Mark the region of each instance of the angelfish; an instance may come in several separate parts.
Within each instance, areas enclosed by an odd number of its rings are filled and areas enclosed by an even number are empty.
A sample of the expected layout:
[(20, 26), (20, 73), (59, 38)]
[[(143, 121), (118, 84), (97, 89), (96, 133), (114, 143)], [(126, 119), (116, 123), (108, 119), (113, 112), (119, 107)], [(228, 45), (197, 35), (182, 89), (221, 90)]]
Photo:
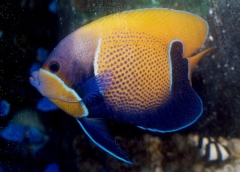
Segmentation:
[(78, 29), (62, 40), (52, 52), (39, 70), (32, 73), (30, 78), (30, 82), (40, 93), (51, 101), (68, 114), (74, 117), (87, 135), (94, 143), (107, 152), (119, 159), (129, 163), (131, 162), (121, 149), (117, 147), (114, 141), (111, 137), (105, 124), (105, 121), (114, 121), (131, 124), (150, 131), (159, 132), (171, 132), (179, 130), (192, 124), (201, 116), (203, 108), (201, 99), (196, 93), (191, 86), (191, 75), (194, 67), (204, 54), (210, 51), (212, 48), (207, 49), (196, 55), (191, 57), (191, 55), (203, 45), (208, 33), (208, 25), (206, 21), (200, 17), (190, 13), (181, 11), (160, 8), (158, 9), (147, 9), (128, 11), (107, 16), (99, 19)]

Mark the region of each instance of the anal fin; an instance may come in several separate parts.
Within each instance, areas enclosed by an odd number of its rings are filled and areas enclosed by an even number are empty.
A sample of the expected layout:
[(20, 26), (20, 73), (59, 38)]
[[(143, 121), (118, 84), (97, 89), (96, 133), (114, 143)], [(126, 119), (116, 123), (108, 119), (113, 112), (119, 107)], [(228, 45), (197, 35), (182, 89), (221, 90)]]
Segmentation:
[(113, 139), (109, 134), (106, 124), (106, 123), (103, 119), (97, 118), (80, 118), (82, 119), (77, 119), (77, 121), (82, 128), (83, 130), (90, 139), (99, 147), (111, 155), (117, 158), (118, 159), (130, 164), (131, 164), (131, 162), (127, 156), (125, 154), (116, 144)]

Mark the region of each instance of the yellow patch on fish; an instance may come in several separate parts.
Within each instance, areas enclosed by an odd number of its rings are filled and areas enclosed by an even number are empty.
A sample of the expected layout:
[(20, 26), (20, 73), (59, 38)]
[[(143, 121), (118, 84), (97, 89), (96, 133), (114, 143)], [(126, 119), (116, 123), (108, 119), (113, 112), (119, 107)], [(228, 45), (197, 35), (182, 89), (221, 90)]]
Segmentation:
[[(168, 45), (174, 40), (180, 40), (184, 45), (184, 57), (189, 57), (197, 50), (201, 47), (204, 42), (206, 38), (206, 34), (208, 31), (208, 26), (204, 20), (200, 17), (187, 12), (165, 9), (146, 9), (144, 10), (140, 10), (128, 11), (121, 13), (110, 15), (99, 19), (81, 28), (87, 35), (95, 35), (100, 38), (104, 39), (108, 38), (112, 40), (110, 44), (114, 46), (116, 44), (122, 40), (118, 35), (121, 34), (121, 36), (125, 35), (127, 39), (124, 40), (133, 42), (143, 46), (145, 42), (142, 41), (138, 42), (139, 38), (144, 35), (149, 41), (153, 38), (158, 40), (160, 43), (158, 47), (159, 51), (164, 52), (168, 49)], [(153, 43), (157, 43), (154, 40)]]
[[(49, 100), (53, 102), (55, 104), (61, 109), (67, 113), (70, 114), (75, 117), (83, 116), (87, 114), (88, 112), (84, 104), (81, 103), (81, 98), (76, 94), (74, 90), (65, 85), (63, 81), (59, 78), (47, 71), (43, 69), (41, 69), (37, 72), (33, 73), (33, 77), (30, 77), (30, 82), (33, 83), (35, 82), (35, 85), (39, 88), (39, 92), (44, 96), (49, 98)], [(34, 80), (37, 79), (38, 81)]]

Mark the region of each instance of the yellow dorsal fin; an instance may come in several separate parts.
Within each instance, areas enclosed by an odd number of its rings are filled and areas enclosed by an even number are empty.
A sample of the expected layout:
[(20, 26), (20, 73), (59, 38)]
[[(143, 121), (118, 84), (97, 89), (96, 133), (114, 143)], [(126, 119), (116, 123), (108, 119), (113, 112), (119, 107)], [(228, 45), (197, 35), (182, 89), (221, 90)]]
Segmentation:
[(130, 35), (132, 30), (134, 32), (147, 34), (153, 36), (166, 42), (166, 44), (170, 44), (173, 40), (181, 40), (184, 45), (184, 57), (188, 57), (193, 54), (196, 50), (200, 48), (205, 41), (206, 37), (208, 33), (208, 25), (206, 21), (200, 17), (196, 15), (187, 12), (168, 9), (160, 8), (156, 8), (154, 9), (147, 9), (128, 11), (107, 16), (99, 19), (89, 24), (82, 27), (82, 31), (88, 31), (84, 32), (90, 35), (94, 35), (99, 38), (107, 37), (110, 32), (118, 32), (124, 29), (129, 30)]
[(192, 79), (191, 81), (192, 76), (192, 72), (194, 68), (199, 61), (203, 56), (214, 48), (215, 47), (210, 47), (212, 48), (209, 48), (199, 53), (194, 56), (188, 58), (189, 64), (189, 78), (191, 85), (192, 83)]

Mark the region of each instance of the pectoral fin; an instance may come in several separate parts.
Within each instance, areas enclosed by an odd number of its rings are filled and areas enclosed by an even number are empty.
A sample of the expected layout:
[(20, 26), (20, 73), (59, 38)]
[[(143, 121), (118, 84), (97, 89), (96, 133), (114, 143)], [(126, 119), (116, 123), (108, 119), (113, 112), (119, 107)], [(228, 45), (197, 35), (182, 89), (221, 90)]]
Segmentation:
[(102, 98), (104, 94), (104, 90), (108, 88), (110, 84), (111, 80), (111, 73), (108, 71), (107, 71), (93, 77), (89, 79), (85, 82), (81, 84), (77, 84), (75, 87), (76, 92), (82, 97), (83, 102), (89, 105), (96, 101), (100, 98)]

